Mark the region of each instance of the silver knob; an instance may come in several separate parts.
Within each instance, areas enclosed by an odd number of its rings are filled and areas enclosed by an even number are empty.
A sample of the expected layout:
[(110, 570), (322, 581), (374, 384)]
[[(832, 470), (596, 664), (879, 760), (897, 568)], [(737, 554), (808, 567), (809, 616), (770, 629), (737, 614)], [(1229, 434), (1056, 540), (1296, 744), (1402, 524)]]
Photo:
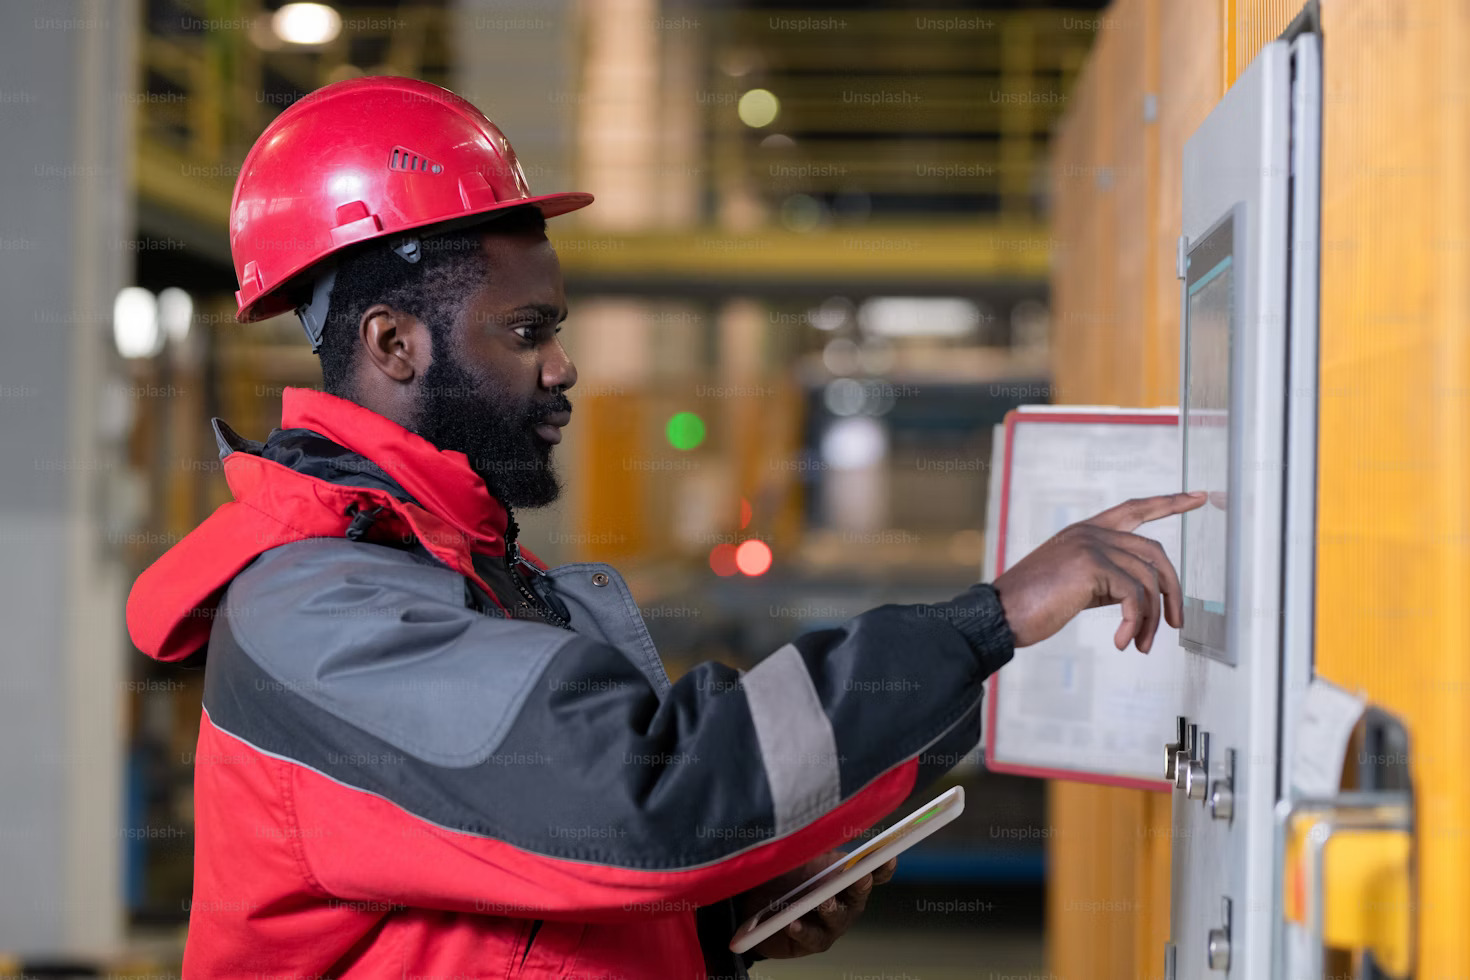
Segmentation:
[(1210, 969), (1217, 971), (1229, 971), (1231, 959), (1231, 947), (1230, 940), (1232, 921), (1232, 901), (1227, 897), (1221, 896), (1221, 914), (1222, 924), (1219, 928), (1211, 929), (1207, 935), (1207, 962)]
[(1201, 800), (1205, 798), (1207, 778), (1204, 765), (1200, 762), (1192, 760), (1188, 763), (1185, 773), (1185, 789), (1186, 797), (1191, 800)]
[(1186, 776), (1189, 763), (1195, 756), (1198, 739), (1198, 725), (1190, 723), (1187, 727), (1187, 733), (1183, 747), (1175, 754), (1175, 766), (1174, 783), (1176, 788), (1183, 789), (1186, 783)]
[(1165, 745), (1164, 750), (1165, 757), (1164, 778), (1171, 781), (1176, 778), (1176, 756), (1185, 746), (1185, 740), (1187, 732), (1187, 719), (1183, 716), (1177, 716), (1177, 729), (1176, 740)]
[(1230, 941), (1228, 932), (1224, 929), (1213, 929), (1208, 932), (1207, 943), (1207, 960), (1210, 969), (1218, 971), (1228, 971), (1230, 964)]
[(1233, 819), (1233, 788), (1230, 781), (1217, 778), (1210, 796), (1209, 803), (1211, 814), (1214, 819), (1229, 821)]
[(1216, 779), (1208, 804), (1212, 817), (1219, 820), (1232, 821), (1234, 804), (1233, 795), (1233, 786), (1236, 776), (1236, 753), (1233, 748), (1225, 751), (1225, 771), (1223, 777)]

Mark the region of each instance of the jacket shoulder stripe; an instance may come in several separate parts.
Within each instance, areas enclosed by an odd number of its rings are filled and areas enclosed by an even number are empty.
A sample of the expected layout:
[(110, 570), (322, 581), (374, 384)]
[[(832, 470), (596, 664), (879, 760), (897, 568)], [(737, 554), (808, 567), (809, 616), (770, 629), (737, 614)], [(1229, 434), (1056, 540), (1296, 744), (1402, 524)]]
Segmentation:
[(842, 798), (836, 737), (798, 649), (787, 643), (741, 677), (772, 796), (775, 818), (775, 833), (779, 836), (810, 821), (813, 815), (835, 808)]

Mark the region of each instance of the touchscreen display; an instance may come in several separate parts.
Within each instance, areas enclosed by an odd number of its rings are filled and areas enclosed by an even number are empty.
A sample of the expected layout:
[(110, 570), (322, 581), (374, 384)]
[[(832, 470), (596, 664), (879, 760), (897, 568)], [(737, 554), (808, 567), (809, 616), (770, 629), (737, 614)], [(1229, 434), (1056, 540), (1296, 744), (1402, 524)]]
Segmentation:
[(1183, 515), (1181, 583), (1186, 602), (1181, 640), (1187, 649), (1229, 661), (1226, 639), (1228, 524), (1230, 369), (1236, 293), (1232, 214), (1190, 250), (1186, 290), (1184, 473), (1186, 490), (1204, 490), (1210, 495), (1204, 506)]

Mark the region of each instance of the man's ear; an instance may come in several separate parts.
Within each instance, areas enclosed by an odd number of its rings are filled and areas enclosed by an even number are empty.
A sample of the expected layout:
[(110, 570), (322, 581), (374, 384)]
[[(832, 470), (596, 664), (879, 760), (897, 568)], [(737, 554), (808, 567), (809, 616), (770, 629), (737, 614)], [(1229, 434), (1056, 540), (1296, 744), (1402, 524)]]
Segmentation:
[(359, 323), (359, 335), (363, 344), (366, 361), (389, 379), (405, 384), (427, 369), (431, 359), (429, 335), (425, 325), (416, 317), (400, 312), (381, 302), (370, 307), (363, 313)]

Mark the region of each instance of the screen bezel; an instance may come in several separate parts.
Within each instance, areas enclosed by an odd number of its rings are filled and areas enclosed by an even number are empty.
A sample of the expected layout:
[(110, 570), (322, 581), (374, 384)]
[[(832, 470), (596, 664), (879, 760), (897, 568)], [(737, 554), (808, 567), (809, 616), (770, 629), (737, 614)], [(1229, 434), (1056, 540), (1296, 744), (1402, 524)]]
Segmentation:
[[(1182, 307), (1184, 323), (1182, 359), (1180, 414), (1183, 480), (1189, 480), (1190, 360), (1192, 333), (1190, 319), (1190, 299), (1194, 291), (1212, 276), (1219, 265), (1228, 259), (1231, 264), (1230, 297), (1231, 306), (1228, 326), (1227, 387), (1233, 408), (1237, 386), (1235, 356), (1239, 333), (1239, 319), (1243, 306), (1243, 263), (1234, 246), (1237, 240), (1244, 240), (1237, 225), (1241, 222), (1243, 205), (1237, 204), (1217, 221), (1188, 249)], [(1232, 413), (1229, 418), (1227, 474), (1226, 555), (1226, 588), (1225, 611), (1221, 613), (1206, 609), (1202, 601), (1184, 595), (1184, 624), (1179, 633), (1179, 642), (1184, 649), (1234, 666), (1235, 660), (1228, 643), (1228, 616), (1234, 600), (1234, 549), (1231, 534), (1233, 527), (1232, 513), (1237, 492), (1234, 461), (1236, 454), (1237, 421)], [(1180, 545), (1181, 585), (1187, 560), (1188, 535), (1181, 524)], [(1186, 485), (1183, 490), (1191, 491), (1199, 488)]]

